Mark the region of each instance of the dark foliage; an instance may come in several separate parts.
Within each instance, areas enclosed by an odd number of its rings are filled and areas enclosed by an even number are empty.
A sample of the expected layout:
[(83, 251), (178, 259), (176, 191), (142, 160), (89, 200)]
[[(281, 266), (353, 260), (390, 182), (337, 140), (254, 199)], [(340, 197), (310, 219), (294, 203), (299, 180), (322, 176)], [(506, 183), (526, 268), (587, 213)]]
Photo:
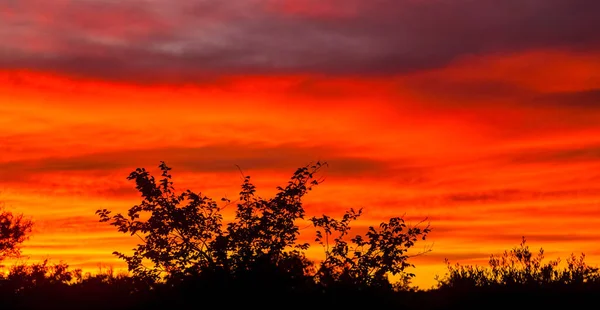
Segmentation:
[(491, 255), (488, 267), (457, 264), (453, 265), (448, 262), (448, 273), (442, 277), (438, 277), (438, 288), (431, 293), (441, 296), (438, 306), (454, 308), (464, 304), (468, 308), (476, 308), (477, 305), (492, 304), (497, 308), (518, 306), (520, 308), (530, 307), (541, 308), (549, 307), (553, 308), (562, 307), (572, 308), (589, 307), (597, 302), (600, 292), (600, 276), (599, 269), (586, 264), (584, 253), (579, 256), (571, 255), (563, 266), (560, 265), (560, 259), (544, 262), (544, 250), (540, 248), (537, 254), (531, 251), (524, 237), (519, 246), (504, 252), (501, 256)]
[(0, 207), (0, 262), (7, 258), (18, 256), (20, 253), (20, 244), (27, 239), (32, 229), (32, 221), (26, 218), (21, 214), (14, 214), (11, 212), (7, 211)]
[[(313, 217), (311, 220), (318, 229), (315, 241), (325, 247), (325, 259), (321, 264), (316, 275), (318, 282), (327, 286), (336, 283), (340, 283), (354, 287), (377, 287), (381, 289), (393, 289), (388, 279), (388, 274), (397, 275), (403, 273), (406, 267), (415, 267), (407, 262), (409, 257), (406, 252), (419, 239), (425, 240), (427, 234), (430, 230), (428, 226), (424, 228), (416, 227), (408, 228), (402, 218), (398, 217), (392, 218), (387, 222), (380, 224), (378, 229), (370, 226), (365, 236), (357, 235), (350, 239), (350, 244), (343, 238), (350, 233), (350, 223), (355, 220), (362, 214), (362, 210), (356, 211), (351, 209), (339, 221), (324, 215), (320, 217)], [(404, 277), (409, 279), (415, 275), (411, 273), (405, 273)], [(331, 237), (337, 233), (336, 238)]]
[(488, 268), (479, 266), (463, 265), (458, 264), (452, 265), (448, 262), (448, 273), (442, 278), (438, 279), (439, 288), (467, 289), (486, 287), (513, 287), (520, 288), (529, 287), (534, 288), (568, 286), (573, 287), (588, 284), (600, 284), (600, 273), (598, 268), (586, 265), (584, 253), (578, 257), (572, 254), (566, 261), (566, 266), (560, 267), (560, 259), (544, 263), (544, 250), (540, 249), (537, 254), (532, 253), (524, 237), (519, 246), (505, 252), (500, 257), (491, 255)]
[[(307, 218), (301, 199), (323, 180), (315, 177), (325, 164), (318, 163), (298, 169), (285, 187), (279, 187), (275, 196), (268, 199), (257, 196), (255, 187), (245, 175), (239, 197), (235, 203), (223, 198), (220, 202), (189, 190), (177, 193), (173, 185), (169, 167), (161, 162), (161, 179), (157, 181), (144, 169), (136, 169), (127, 179), (134, 181), (143, 201), (124, 214), (111, 215), (110, 210), (97, 210), (101, 220), (140, 240), (132, 254), (113, 253), (128, 263), (129, 273), (116, 275), (111, 269), (92, 274), (69, 268), (66, 263), (51, 264), (47, 260), (39, 263), (10, 266), (7, 273), (0, 275), (0, 309), (173, 309), (220, 305), (225, 308), (348, 308), (447, 309), (585, 307), (595, 304), (600, 296), (600, 271), (585, 263), (585, 256), (570, 256), (562, 266), (559, 260), (544, 262), (544, 250), (533, 253), (525, 242), (499, 256), (491, 255), (488, 267), (454, 264), (448, 263), (448, 272), (438, 279), (438, 287), (425, 292), (409, 286), (413, 274), (407, 271), (411, 267), (409, 251), (417, 241), (425, 239), (430, 231), (429, 225), (408, 226), (401, 217), (392, 218), (378, 226), (368, 227), (365, 234), (353, 235), (351, 224), (361, 216), (362, 210), (349, 210), (339, 219), (324, 215)], [(18, 255), (20, 245), (31, 231), (31, 221), (4, 211), (0, 215), (0, 258)], [(304, 254), (310, 245), (299, 242), (301, 221), (308, 221), (316, 230), (315, 242), (324, 248), (324, 259), (319, 262), (310, 261)], [(222, 214), (223, 207), (236, 206), (232, 221), (225, 221)], [(391, 283), (391, 275), (400, 280)]]
[[(322, 181), (315, 177), (325, 164), (320, 162), (297, 169), (285, 187), (278, 187), (276, 195), (268, 200), (257, 196), (255, 187), (248, 176), (244, 177), (233, 220), (224, 226), (221, 210), (216, 201), (188, 190), (180, 194), (175, 193), (169, 167), (163, 162), (160, 166), (162, 179), (157, 182), (145, 169), (138, 169), (129, 175), (129, 180), (134, 180), (143, 199), (142, 203), (131, 208), (127, 215), (118, 214), (111, 216), (107, 209), (97, 211), (101, 221), (116, 226), (119, 231), (137, 236), (141, 242), (130, 256), (120, 253), (114, 253), (127, 262), (130, 270), (135, 277), (153, 283), (167, 282), (173, 284), (189, 278), (201, 279), (217, 277), (228, 285), (275, 290), (309, 290), (328, 289), (334, 286), (392, 288), (387, 276), (401, 274), (410, 266), (406, 252), (419, 238), (424, 239), (430, 228), (407, 227), (402, 218), (393, 218), (376, 228), (370, 227), (365, 236), (358, 235), (350, 239), (351, 246), (343, 238), (350, 233), (350, 222), (357, 219), (361, 212), (349, 211), (339, 221), (325, 215), (309, 219), (317, 229), (317, 241), (325, 247), (325, 260), (318, 265), (307, 259), (304, 253), (310, 244), (297, 242), (300, 233), (297, 223), (305, 218), (302, 198)], [(233, 204), (228, 200), (222, 199), (225, 205)], [(413, 277), (411, 273), (405, 273), (405, 277)]]

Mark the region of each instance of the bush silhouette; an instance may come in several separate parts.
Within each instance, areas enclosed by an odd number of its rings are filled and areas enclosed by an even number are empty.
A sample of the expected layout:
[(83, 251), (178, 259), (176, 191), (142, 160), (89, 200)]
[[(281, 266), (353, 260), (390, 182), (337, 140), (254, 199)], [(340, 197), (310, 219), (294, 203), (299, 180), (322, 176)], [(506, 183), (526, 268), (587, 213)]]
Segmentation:
[(27, 219), (21, 214), (15, 214), (0, 207), (0, 262), (7, 258), (18, 256), (20, 253), (20, 245), (28, 238), (30, 233), (31, 233), (33, 224), (31, 220)]
[[(317, 272), (318, 281), (323, 284), (330, 285), (337, 282), (351, 285), (357, 287), (377, 287), (391, 289), (392, 287), (388, 279), (389, 274), (396, 275), (404, 272), (406, 267), (415, 267), (407, 262), (409, 256), (405, 253), (419, 239), (425, 240), (426, 236), (430, 230), (429, 226), (424, 228), (416, 227), (407, 228), (403, 219), (398, 217), (392, 218), (386, 223), (381, 223), (378, 230), (371, 225), (365, 236), (357, 235), (350, 239), (350, 244), (343, 238), (349, 234), (351, 222), (357, 220), (362, 213), (362, 209), (357, 212), (351, 208), (339, 221), (325, 215), (311, 219), (315, 227), (319, 228), (315, 241), (322, 245), (325, 249), (325, 258)], [(415, 274), (407, 273), (404, 280), (409, 279)], [(332, 240), (331, 235), (338, 233)]]
[[(106, 209), (96, 211), (102, 222), (108, 222), (122, 232), (137, 236), (141, 241), (131, 255), (115, 252), (114, 254), (125, 260), (134, 277), (154, 283), (178, 283), (185, 279), (211, 279), (212, 283), (226, 282), (229, 287), (237, 285), (248, 288), (267, 288), (271, 290), (310, 290), (318, 286), (322, 289), (340, 284), (356, 287), (392, 287), (387, 278), (389, 274), (401, 274), (410, 266), (406, 252), (419, 239), (425, 239), (430, 228), (407, 227), (402, 218), (393, 218), (376, 228), (370, 227), (365, 236), (358, 235), (351, 239), (351, 247), (343, 238), (350, 232), (350, 222), (357, 219), (362, 211), (349, 210), (339, 221), (325, 215), (309, 219), (318, 230), (316, 241), (325, 246), (325, 260), (318, 265), (307, 259), (304, 251), (309, 248), (309, 243), (298, 243), (299, 229), (296, 223), (306, 217), (301, 199), (322, 181), (315, 176), (326, 164), (319, 162), (297, 169), (285, 187), (278, 187), (276, 195), (269, 199), (258, 197), (249, 176), (245, 176), (236, 206), (235, 218), (224, 226), (221, 209), (215, 200), (187, 190), (179, 194), (175, 192), (169, 167), (162, 161), (159, 166), (162, 178), (158, 181), (144, 169), (138, 168), (127, 177), (134, 182), (143, 199), (141, 203), (130, 208), (127, 215), (119, 214), (113, 215)], [(231, 201), (222, 198), (223, 203), (230, 205)], [(326, 242), (332, 237), (331, 248)], [(406, 272), (405, 278), (414, 276)]]
[(541, 247), (537, 254), (533, 254), (526, 242), (524, 237), (519, 246), (505, 252), (500, 256), (491, 255), (488, 268), (468, 265), (451, 265), (448, 261), (448, 273), (442, 278), (438, 279), (438, 285), (442, 288), (465, 288), (497, 286), (528, 286), (532, 287), (566, 285), (580, 285), (588, 283), (600, 283), (600, 276), (599, 269), (586, 264), (584, 253), (578, 257), (572, 254), (567, 260), (566, 268), (559, 268), (560, 259), (555, 260), (544, 263), (544, 251)]
[[(319, 162), (297, 169), (285, 186), (278, 187), (276, 195), (267, 199), (258, 196), (249, 176), (244, 176), (238, 200), (234, 202), (224, 199), (219, 202), (190, 190), (176, 193), (168, 165), (163, 162), (159, 165), (161, 176), (158, 181), (144, 169), (136, 169), (129, 176), (142, 196), (142, 202), (130, 208), (126, 214), (112, 215), (109, 210), (97, 210), (100, 220), (115, 226), (121, 232), (137, 237), (140, 241), (131, 254), (114, 253), (127, 262), (129, 273), (115, 274), (111, 268), (94, 274), (71, 268), (65, 263), (52, 264), (47, 260), (37, 263), (12, 265), (6, 274), (0, 274), (0, 309), (114, 309), (187, 308), (213, 301), (225, 294), (230, 296), (223, 303), (230, 307), (281, 308), (283, 299), (295, 307), (392, 307), (402, 309), (480, 309), (484, 307), (586, 307), (600, 297), (600, 271), (586, 263), (584, 255), (571, 255), (563, 265), (559, 260), (544, 261), (544, 250), (531, 251), (524, 237), (520, 245), (500, 255), (491, 255), (487, 266), (451, 264), (446, 260), (448, 272), (438, 280), (438, 286), (426, 292), (409, 286), (412, 277), (409, 250), (420, 240), (424, 240), (430, 231), (429, 225), (408, 226), (400, 216), (370, 227), (364, 234), (353, 235), (352, 226), (362, 215), (362, 210), (349, 209), (339, 218), (323, 215), (309, 217), (302, 203), (303, 197), (323, 181), (316, 176), (327, 164)], [(19, 247), (31, 231), (31, 221), (3, 210), (0, 216), (2, 258), (16, 256), (21, 252)], [(310, 244), (300, 242), (299, 222), (309, 221), (316, 230), (315, 242), (323, 248), (324, 256), (321, 261), (311, 261), (304, 255)], [(222, 209), (235, 204), (234, 216), (228, 222), (223, 218)], [(393, 284), (390, 280), (392, 275), (400, 279)]]

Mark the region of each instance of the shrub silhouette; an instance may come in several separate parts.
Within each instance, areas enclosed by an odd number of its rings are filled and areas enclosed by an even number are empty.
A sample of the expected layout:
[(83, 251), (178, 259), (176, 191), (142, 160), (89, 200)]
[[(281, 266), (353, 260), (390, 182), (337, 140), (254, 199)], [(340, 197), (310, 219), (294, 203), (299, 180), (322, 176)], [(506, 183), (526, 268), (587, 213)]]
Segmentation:
[(0, 207), (0, 262), (7, 258), (18, 256), (20, 253), (20, 245), (28, 238), (30, 233), (31, 233), (33, 224), (31, 220), (27, 219), (21, 214), (14, 214), (11, 212), (7, 211)]
[[(318, 306), (339, 308), (388, 307), (407, 309), (479, 309), (492, 305), (496, 307), (584, 307), (596, 301), (600, 290), (600, 271), (586, 263), (584, 255), (571, 255), (563, 266), (558, 259), (545, 262), (543, 248), (536, 252), (531, 251), (524, 238), (520, 245), (500, 255), (491, 255), (488, 267), (448, 263), (448, 273), (438, 280), (438, 287), (426, 292), (407, 286), (414, 275), (408, 272), (410, 256), (408, 252), (418, 241), (426, 238), (430, 230), (428, 225), (408, 226), (402, 218), (395, 217), (376, 226), (368, 227), (366, 233), (353, 236), (352, 225), (362, 214), (362, 210), (349, 209), (340, 219), (324, 215), (308, 217), (302, 205), (302, 198), (323, 180), (315, 176), (326, 164), (320, 162), (297, 169), (285, 187), (277, 187), (277, 193), (270, 199), (258, 197), (249, 176), (244, 177), (239, 198), (235, 203), (223, 198), (221, 203), (189, 190), (176, 193), (169, 167), (162, 161), (160, 179), (156, 180), (144, 169), (137, 169), (128, 176), (142, 196), (142, 202), (130, 208), (126, 214), (113, 215), (106, 209), (96, 211), (101, 221), (110, 223), (120, 231), (137, 237), (140, 241), (131, 255), (114, 252), (128, 263), (130, 274), (116, 274), (110, 269), (93, 274), (70, 268), (66, 263), (50, 264), (48, 260), (38, 263), (11, 266), (6, 275), (0, 273), (0, 309), (117, 309), (186, 308), (218, 298), (225, 292), (232, 297), (225, 300), (228, 307), (282, 307), (282, 299), (294, 302), (294, 307)], [(3, 258), (19, 254), (19, 246), (31, 231), (31, 221), (4, 211), (2, 217)], [(305, 252), (310, 245), (299, 242), (300, 231), (297, 225), (303, 219), (308, 220), (316, 230), (315, 242), (324, 248), (324, 259), (317, 263), (306, 258)], [(233, 219), (226, 223), (221, 212), (223, 207), (236, 204)], [(390, 284), (390, 275), (394, 275), (401, 280)]]
[[(409, 257), (406, 252), (419, 239), (425, 240), (430, 230), (429, 226), (424, 228), (416, 227), (407, 228), (403, 219), (399, 217), (392, 218), (386, 223), (381, 223), (378, 230), (371, 225), (365, 236), (357, 235), (350, 239), (351, 244), (344, 240), (345, 236), (349, 234), (351, 222), (357, 220), (362, 213), (362, 208), (358, 212), (350, 208), (339, 221), (324, 215), (320, 217), (313, 217), (311, 220), (318, 229), (315, 241), (323, 246), (325, 250), (325, 259), (322, 263), (317, 273), (317, 277), (320, 283), (327, 285), (338, 282), (349, 284), (358, 287), (378, 287), (391, 289), (392, 287), (388, 279), (389, 274), (396, 275), (404, 272), (406, 267), (415, 267), (407, 262)], [(415, 275), (407, 272), (404, 276), (404, 282)], [(337, 235), (330, 244), (330, 240), (335, 232)]]
[[(117, 227), (119, 231), (136, 236), (142, 240), (131, 257), (117, 251), (113, 253), (126, 261), (129, 269), (136, 277), (151, 281), (155, 281), (163, 277), (173, 277), (195, 273), (200, 269), (210, 266), (214, 268), (224, 263), (218, 260), (224, 256), (218, 252), (226, 250), (222, 246), (222, 217), (216, 202), (209, 198), (188, 190), (180, 194), (175, 193), (169, 172), (170, 168), (161, 162), (162, 179), (156, 184), (155, 179), (144, 169), (137, 169), (129, 175), (128, 179), (136, 181), (136, 187), (143, 199), (142, 203), (131, 208), (128, 212), (127, 217), (119, 214), (109, 218), (110, 210), (97, 210), (102, 222), (108, 222)], [(145, 260), (151, 261), (152, 266), (146, 266)], [(143, 220), (140, 218), (149, 214), (148, 218)]]
[(131, 309), (132, 305), (142, 305), (140, 297), (146, 297), (142, 294), (147, 292), (147, 288), (143, 286), (132, 277), (126, 274), (114, 274), (111, 268), (94, 274), (90, 273), (83, 274), (81, 269), (71, 269), (68, 264), (63, 262), (51, 263), (46, 259), (42, 262), (27, 264), (17, 264), (10, 267), (7, 274), (0, 276), (0, 309), (40, 309), (44, 308), (51, 309)]
[(6, 287), (9, 287), (15, 294), (23, 294), (29, 290), (38, 289), (41, 287), (54, 287), (63, 285), (67, 285), (76, 279), (81, 279), (81, 270), (69, 270), (68, 264), (62, 262), (53, 264), (50, 264), (48, 259), (45, 259), (44, 261), (27, 265), (28, 264), (18, 264), (10, 267), (8, 275), (5, 278)]
[(524, 237), (519, 246), (505, 252), (500, 256), (491, 255), (488, 268), (477, 266), (456, 264), (452, 265), (446, 260), (448, 264), (448, 273), (437, 281), (440, 288), (464, 288), (497, 286), (528, 286), (532, 287), (566, 285), (580, 285), (588, 283), (600, 283), (600, 274), (598, 268), (592, 267), (585, 263), (585, 257), (584, 253), (578, 257), (572, 254), (567, 260), (566, 268), (559, 268), (560, 259), (555, 260), (544, 263), (544, 251), (541, 247), (536, 255), (530, 250)]
[[(127, 215), (120, 214), (112, 215), (108, 209), (96, 210), (101, 222), (108, 222), (122, 232), (137, 236), (141, 241), (131, 255), (113, 252), (119, 257), (125, 260), (134, 277), (154, 283), (166, 282), (174, 284), (190, 278), (203, 279), (214, 284), (224, 281), (249, 288), (259, 288), (267, 285), (272, 290), (287, 290), (309, 289), (315, 285), (325, 287), (341, 283), (353, 286), (390, 286), (387, 275), (401, 273), (410, 266), (406, 252), (419, 238), (424, 239), (430, 228), (408, 228), (401, 218), (394, 218), (380, 225), (378, 230), (371, 226), (365, 236), (358, 235), (351, 239), (352, 247), (342, 238), (349, 233), (351, 220), (356, 220), (362, 211), (349, 210), (340, 222), (326, 215), (309, 219), (318, 230), (316, 240), (325, 246), (325, 260), (315, 269), (315, 263), (307, 259), (304, 252), (309, 247), (309, 243), (298, 243), (299, 229), (296, 223), (305, 217), (302, 198), (322, 181), (314, 176), (327, 164), (319, 162), (297, 169), (285, 187), (278, 187), (276, 195), (269, 199), (258, 197), (249, 176), (245, 176), (236, 206), (235, 218), (225, 226), (221, 210), (216, 201), (188, 190), (180, 194), (175, 193), (169, 167), (162, 161), (159, 166), (162, 178), (157, 182), (144, 168), (138, 168), (128, 176), (128, 180), (134, 180), (143, 200), (140, 204), (129, 209)], [(333, 234), (337, 234), (330, 248), (326, 243)], [(227, 205), (233, 204), (228, 199), (221, 199)]]

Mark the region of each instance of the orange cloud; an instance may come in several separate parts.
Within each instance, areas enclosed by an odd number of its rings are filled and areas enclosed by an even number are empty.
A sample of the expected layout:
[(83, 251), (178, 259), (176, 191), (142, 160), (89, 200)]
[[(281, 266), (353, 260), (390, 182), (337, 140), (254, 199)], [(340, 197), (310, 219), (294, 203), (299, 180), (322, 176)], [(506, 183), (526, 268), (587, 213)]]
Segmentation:
[[(97, 222), (94, 211), (103, 208), (123, 212), (139, 200), (133, 185), (124, 178), (136, 167), (145, 167), (153, 171), (161, 159), (172, 167), (176, 188), (200, 191), (215, 199), (236, 197), (241, 179), (236, 163), (256, 182), (261, 195), (271, 195), (277, 185), (284, 184), (294, 169), (311, 161), (326, 160), (331, 166), (323, 171), (326, 181), (305, 198), (308, 215), (340, 215), (349, 207), (366, 209), (356, 231), (402, 213), (411, 224), (428, 217), (433, 229), (429, 240), (418, 247), (434, 245), (432, 254), (416, 258), (418, 284), (427, 287), (433, 283), (433, 275), (444, 272), (444, 257), (454, 261), (485, 262), (487, 256), (518, 244), (522, 235), (557, 256), (584, 251), (594, 264), (600, 261), (592, 246), (600, 236), (597, 228), (600, 168), (600, 110), (593, 104), (600, 88), (600, 64), (596, 53), (539, 50), (520, 53), (460, 58), (443, 68), (385, 76), (334, 76), (311, 74), (240, 74), (181, 84), (170, 82), (151, 84), (107, 81), (91, 77), (77, 79), (64, 75), (24, 70), (5, 70), (0, 72), (0, 199), (10, 209), (33, 216), (37, 224), (33, 238), (26, 243), (25, 254), (36, 260), (46, 256), (95, 270), (98, 263), (124, 265), (109, 255), (114, 250), (127, 251), (136, 242)], [(322, 250), (315, 246), (310, 252), (317, 259)]]

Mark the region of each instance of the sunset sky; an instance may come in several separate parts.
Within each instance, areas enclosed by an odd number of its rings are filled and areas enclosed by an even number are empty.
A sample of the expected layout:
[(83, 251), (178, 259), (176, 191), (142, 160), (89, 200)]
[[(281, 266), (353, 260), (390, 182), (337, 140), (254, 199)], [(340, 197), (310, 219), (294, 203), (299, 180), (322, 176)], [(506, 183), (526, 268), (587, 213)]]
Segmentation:
[[(317, 160), (328, 161), (324, 183), (306, 197), (307, 214), (341, 216), (346, 208), (365, 208), (360, 225), (374, 225), (390, 217), (403, 215), (412, 225), (427, 217), (433, 230), (428, 240), (417, 245), (417, 250), (431, 247), (432, 252), (414, 259), (416, 283), (424, 289), (434, 284), (434, 275), (445, 273), (444, 258), (463, 263), (485, 263), (490, 255), (518, 245), (523, 235), (534, 249), (544, 247), (550, 259), (584, 251), (590, 264), (600, 264), (600, 7), (598, 0), (155, 0), (0, 0), (0, 200), (6, 209), (32, 217), (36, 224), (32, 236), (24, 245), (23, 260), (34, 261), (45, 258), (96, 271), (100, 263), (122, 269), (125, 265), (110, 253), (115, 250), (128, 252), (137, 241), (98, 221), (95, 210), (105, 208), (122, 212), (140, 201), (134, 184), (125, 179), (138, 166), (154, 172), (162, 159), (172, 168), (176, 188), (197, 190), (217, 200), (223, 197), (235, 199), (242, 181), (237, 165), (253, 179), (263, 197), (271, 195), (277, 185), (284, 185), (296, 168)], [(322, 251), (315, 245), (308, 253), (317, 259)], [(312, 232), (306, 229), (306, 239), (313, 239)]]

